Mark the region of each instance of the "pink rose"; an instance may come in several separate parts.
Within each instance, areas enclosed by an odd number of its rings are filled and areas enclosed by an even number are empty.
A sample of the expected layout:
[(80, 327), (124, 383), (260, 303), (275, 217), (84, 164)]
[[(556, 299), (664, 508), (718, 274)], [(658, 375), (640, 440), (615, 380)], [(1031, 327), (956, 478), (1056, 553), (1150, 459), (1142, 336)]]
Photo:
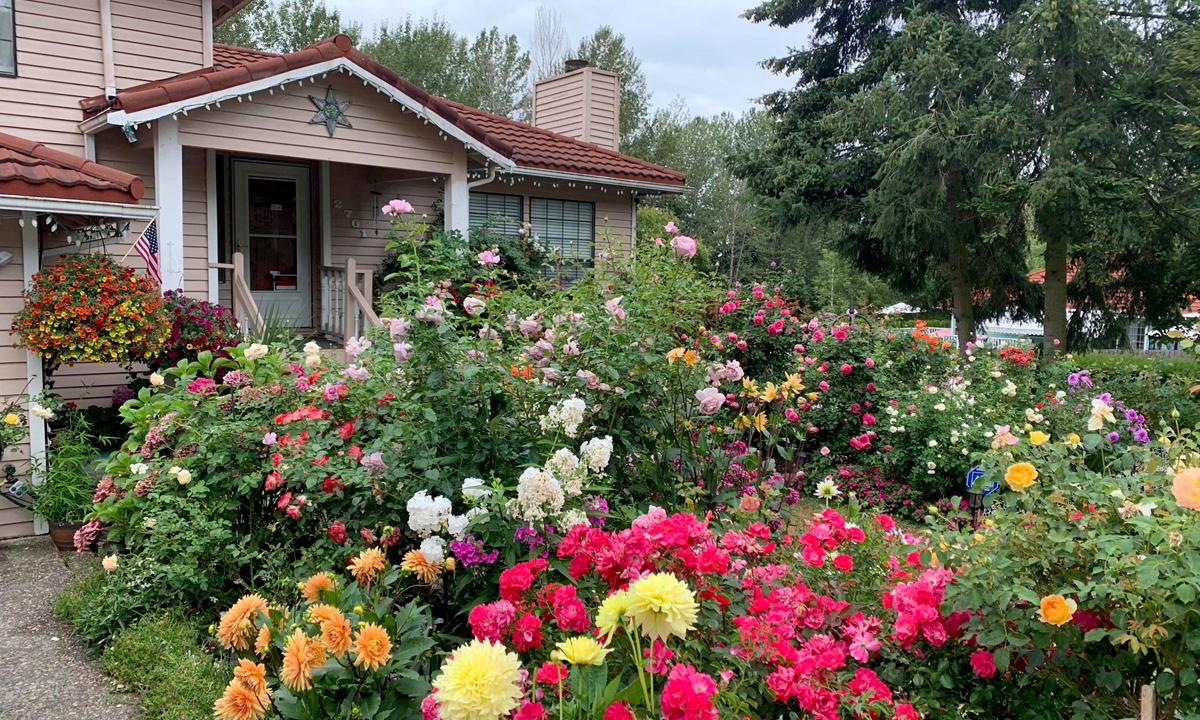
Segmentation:
[(697, 245), (695, 240), (687, 236), (679, 235), (670, 241), (677, 255), (685, 259), (692, 258), (697, 253)]
[(486, 303), (481, 299), (474, 297), (468, 297), (463, 302), (463, 307), (465, 312), (471, 315), (480, 315), (486, 310)]
[(403, 199), (394, 199), (382, 208), (382, 213), (389, 215), (394, 215), (407, 214), (413, 212), (413, 206), (407, 201)]
[(498, 264), (501, 262), (500, 256), (496, 253), (490, 250), (486, 250), (479, 253), (477, 257), (479, 264), (483, 266)]
[(707, 415), (711, 415), (723, 406), (726, 400), (725, 396), (718, 389), (711, 387), (706, 387), (696, 392), (695, 395), (699, 403), (699, 410), (701, 414)]
[(678, 234), (680, 231), (673, 221), (669, 221), (664, 228), (665, 232), (669, 233)]
[(840, 370), (841, 374), (846, 375), (850, 374), (854, 368), (849, 364), (845, 363), (840, 366)]

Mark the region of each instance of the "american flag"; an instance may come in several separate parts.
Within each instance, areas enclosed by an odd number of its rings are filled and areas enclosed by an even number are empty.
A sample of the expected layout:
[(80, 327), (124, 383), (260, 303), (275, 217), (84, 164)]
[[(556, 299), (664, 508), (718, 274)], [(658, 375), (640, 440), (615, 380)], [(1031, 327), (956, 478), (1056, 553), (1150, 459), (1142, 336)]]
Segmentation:
[(134, 244), (134, 248), (147, 264), (147, 269), (151, 276), (160, 283), (162, 281), (160, 269), (158, 233), (157, 226), (157, 217), (155, 217), (146, 228)]

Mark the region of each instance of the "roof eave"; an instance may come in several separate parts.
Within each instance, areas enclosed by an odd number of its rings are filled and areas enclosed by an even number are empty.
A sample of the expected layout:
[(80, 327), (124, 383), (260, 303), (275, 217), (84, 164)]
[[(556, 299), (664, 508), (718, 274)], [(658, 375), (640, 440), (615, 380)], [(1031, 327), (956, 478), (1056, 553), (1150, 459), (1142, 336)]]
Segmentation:
[(345, 72), (362, 80), (427, 122), (432, 123), (440, 130), (504, 169), (515, 169), (516, 165), (512, 160), (473, 137), (440, 115), (347, 58), (342, 57), (329, 60), (199, 96), (131, 112), (120, 109), (113, 109), (82, 122), (79, 127), (87, 134), (94, 134), (108, 126), (132, 126), (171, 116), (233, 100), (245, 95), (270, 91), (284, 84), (308, 80), (334, 71)]
[(540, 168), (533, 168), (519, 165), (509, 173), (528, 176), (555, 179), (571, 182), (585, 182), (600, 185), (607, 185), (657, 193), (684, 194), (689, 190), (686, 185), (651, 182), (609, 177), (604, 175), (558, 171)]

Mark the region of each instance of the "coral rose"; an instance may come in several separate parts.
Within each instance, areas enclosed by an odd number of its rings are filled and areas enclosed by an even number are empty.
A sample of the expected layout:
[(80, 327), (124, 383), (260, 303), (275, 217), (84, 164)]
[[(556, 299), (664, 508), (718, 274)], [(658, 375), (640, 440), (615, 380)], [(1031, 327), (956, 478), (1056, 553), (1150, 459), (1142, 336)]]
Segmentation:
[(1072, 617), (1078, 608), (1074, 599), (1066, 598), (1061, 595), (1054, 594), (1041, 598), (1038, 616), (1041, 621), (1058, 626), (1061, 626), (1071, 621)]
[(1178, 505), (1196, 511), (1200, 511), (1200, 468), (1186, 468), (1175, 475), (1172, 487), (1172, 492)]
[(1018, 492), (1022, 492), (1034, 483), (1039, 474), (1035, 467), (1031, 464), (1026, 462), (1022, 462), (1010, 465), (1005, 474), (1005, 480), (1009, 487)]

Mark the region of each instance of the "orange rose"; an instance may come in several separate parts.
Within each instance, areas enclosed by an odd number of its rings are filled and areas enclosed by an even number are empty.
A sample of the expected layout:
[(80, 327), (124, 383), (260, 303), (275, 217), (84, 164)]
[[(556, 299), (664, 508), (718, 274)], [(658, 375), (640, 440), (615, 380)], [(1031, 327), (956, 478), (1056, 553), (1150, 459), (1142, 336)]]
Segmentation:
[(1077, 609), (1077, 603), (1072, 599), (1066, 598), (1061, 595), (1054, 594), (1042, 598), (1040, 602), (1039, 619), (1044, 622), (1057, 626), (1061, 626), (1071, 621), (1073, 615)]
[(1200, 511), (1200, 468), (1187, 468), (1175, 474), (1172, 491), (1178, 505), (1196, 511)]
[(1005, 480), (1009, 487), (1018, 492), (1022, 492), (1034, 483), (1039, 474), (1036, 468), (1031, 464), (1027, 462), (1022, 462), (1010, 465), (1005, 474)]

